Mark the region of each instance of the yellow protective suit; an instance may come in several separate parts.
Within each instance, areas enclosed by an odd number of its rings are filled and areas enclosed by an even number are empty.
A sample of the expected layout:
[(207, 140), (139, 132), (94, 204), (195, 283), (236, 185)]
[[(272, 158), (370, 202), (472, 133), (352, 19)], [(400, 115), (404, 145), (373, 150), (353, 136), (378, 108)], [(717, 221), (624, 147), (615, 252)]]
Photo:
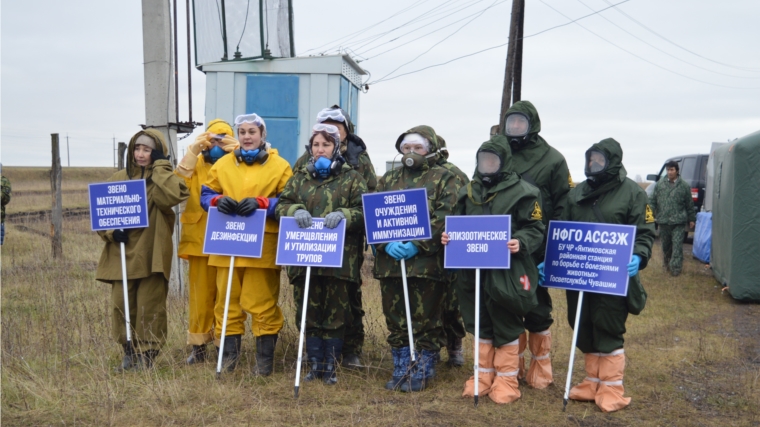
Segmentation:
[[(188, 260), (189, 268), (189, 304), (187, 345), (203, 345), (212, 341), (212, 332), (214, 324), (214, 308), (216, 296), (216, 282), (217, 268), (208, 265), (208, 255), (203, 254), (203, 246), (208, 213), (201, 207), (200, 200), (201, 187), (208, 177), (208, 173), (213, 165), (204, 161), (203, 154), (197, 154), (197, 161), (190, 177), (184, 176), (185, 182), (190, 192), (190, 196), (180, 217), (180, 221), (182, 225), (180, 242), (178, 250), (178, 257)], [(174, 173), (183, 176), (179, 170)]]
[[(254, 336), (277, 334), (282, 327), (284, 320), (281, 310), (277, 304), (279, 298), (280, 282), (280, 268), (275, 265), (277, 241), (279, 228), (278, 222), (269, 217), (266, 222), (262, 258), (235, 257), (226, 335), (242, 335), (244, 331), (245, 312), (252, 316), (252, 331)], [(257, 162), (251, 165), (238, 161), (234, 154), (224, 156), (210, 169), (207, 180), (204, 185), (215, 192), (239, 201), (248, 197), (258, 197), (273, 198), (278, 197), (293, 174), (289, 163), (278, 155), (278, 151), (267, 144), (269, 156), (266, 162), (262, 164)], [(230, 256), (210, 255), (208, 264), (217, 268), (217, 281), (216, 322), (215, 331), (221, 331), (230, 262)], [(220, 337), (216, 335), (214, 343), (218, 346)]]

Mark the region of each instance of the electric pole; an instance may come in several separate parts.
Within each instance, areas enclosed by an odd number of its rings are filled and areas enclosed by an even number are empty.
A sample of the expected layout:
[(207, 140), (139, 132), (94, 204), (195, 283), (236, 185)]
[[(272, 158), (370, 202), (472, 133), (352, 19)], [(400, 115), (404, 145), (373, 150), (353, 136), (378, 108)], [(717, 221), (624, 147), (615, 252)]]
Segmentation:
[[(170, 0), (142, 0), (143, 57), (144, 69), (144, 83), (146, 123), (142, 128), (154, 128), (162, 133), (168, 146), (172, 162), (176, 165), (178, 160), (177, 151), (177, 117), (175, 83), (176, 70), (174, 66), (173, 51), (177, 47), (172, 44), (172, 29)], [(179, 230), (174, 232), (172, 265), (169, 286), (171, 291), (181, 291), (179, 260), (177, 253)], [(174, 226), (177, 228), (179, 216), (179, 207), (175, 207), (176, 217)]]
[(509, 40), (506, 62), (501, 106), (499, 120), (499, 131), (504, 130), (504, 125), (505, 115), (512, 103), (521, 100), (522, 53), (525, 0), (513, 0), (510, 25)]
[(70, 159), (69, 142), (69, 138), (67, 133), (66, 137), (67, 151), (67, 167), (70, 167)]

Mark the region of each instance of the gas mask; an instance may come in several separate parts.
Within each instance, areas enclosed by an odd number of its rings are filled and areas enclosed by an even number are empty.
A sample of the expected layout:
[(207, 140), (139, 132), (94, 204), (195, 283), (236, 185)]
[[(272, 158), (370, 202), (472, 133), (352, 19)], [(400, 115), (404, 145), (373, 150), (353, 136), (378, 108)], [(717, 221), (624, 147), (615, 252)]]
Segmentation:
[[(427, 160), (437, 155), (434, 153), (429, 153), (430, 147), (428, 140), (421, 135), (416, 133), (410, 133), (405, 136), (399, 147), (399, 148), (403, 154), (402, 159), (402, 164), (407, 168), (413, 170), (417, 170), (427, 163)], [(405, 145), (409, 148), (409, 153), (403, 153)], [(422, 151), (426, 154), (420, 154), (416, 151)]]
[(252, 150), (245, 150), (239, 147), (234, 153), (238, 160), (238, 161), (246, 163), (248, 165), (253, 165), (254, 162), (265, 163), (268, 158), (268, 152), (259, 148)]
[(596, 150), (588, 150), (586, 153), (586, 161), (585, 174), (589, 183), (593, 188), (610, 179), (605, 173), (609, 166), (609, 163), (604, 153)]
[(478, 174), (481, 178), (481, 180), (485, 186), (489, 187), (500, 181), (502, 176), (501, 172), (502, 160), (498, 154), (492, 151), (483, 150), (478, 152), (477, 157), (477, 164), (476, 169)]
[(515, 149), (519, 149), (527, 143), (527, 138), (530, 127), (530, 120), (525, 114), (519, 113), (512, 113), (507, 116), (505, 123), (505, 133), (509, 140), (510, 145)]
[(220, 158), (226, 154), (226, 151), (220, 146), (217, 145), (207, 151), (208, 155), (208, 161), (212, 164), (216, 163)]

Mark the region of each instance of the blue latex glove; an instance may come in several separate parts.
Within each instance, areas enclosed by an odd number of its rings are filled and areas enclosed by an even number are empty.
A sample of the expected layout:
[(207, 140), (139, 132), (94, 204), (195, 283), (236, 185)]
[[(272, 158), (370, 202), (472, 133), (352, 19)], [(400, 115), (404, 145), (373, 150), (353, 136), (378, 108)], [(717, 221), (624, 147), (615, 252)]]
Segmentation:
[(404, 253), (404, 259), (406, 260), (410, 259), (415, 256), (419, 253), (419, 251), (418, 247), (411, 242), (407, 242), (402, 244)]
[(392, 257), (398, 261), (404, 258), (405, 252), (402, 243), (398, 242), (390, 242), (385, 247), (385, 252)]
[(633, 254), (630, 262), (627, 266), (628, 273), (629, 277), (633, 277), (634, 276), (638, 273), (641, 260), (640, 256)]
[(538, 284), (539, 286), (543, 285), (544, 281), (545, 281), (544, 266), (544, 262), (542, 262), (537, 266), (538, 270), (538, 274), (539, 278), (538, 279)]

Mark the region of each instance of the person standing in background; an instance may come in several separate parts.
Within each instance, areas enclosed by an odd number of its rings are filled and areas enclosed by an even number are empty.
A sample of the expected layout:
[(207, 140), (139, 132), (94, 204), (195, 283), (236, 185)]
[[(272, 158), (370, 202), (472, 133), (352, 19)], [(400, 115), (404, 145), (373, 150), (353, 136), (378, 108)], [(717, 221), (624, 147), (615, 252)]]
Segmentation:
[[(0, 245), (4, 244), (5, 229), (6, 205), (10, 202), (11, 198), (11, 185), (10, 181), (4, 176), (2, 176), (2, 206), (0, 227)], [(0, 162), (0, 175), (2, 170), (2, 165)]]
[(683, 243), (688, 230), (686, 226), (688, 221), (689, 230), (695, 227), (696, 214), (689, 184), (680, 177), (678, 162), (670, 161), (664, 165), (668, 173), (666, 179), (661, 179), (657, 182), (650, 198), (648, 215), (653, 215), (659, 227), (663, 256), (663, 264), (673, 277), (680, 275), (683, 262)]

